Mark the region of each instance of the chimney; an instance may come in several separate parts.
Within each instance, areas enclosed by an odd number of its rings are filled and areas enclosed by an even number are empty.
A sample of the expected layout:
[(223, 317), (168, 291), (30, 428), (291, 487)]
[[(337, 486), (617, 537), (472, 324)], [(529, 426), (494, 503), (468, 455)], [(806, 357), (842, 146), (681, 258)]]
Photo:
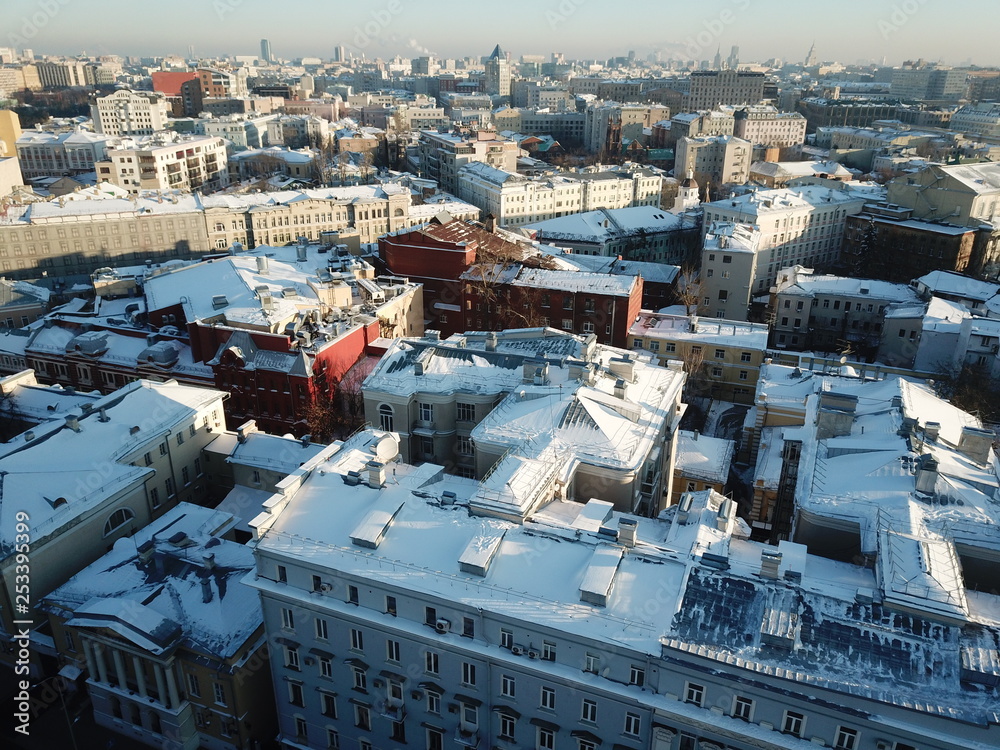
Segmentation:
[(35, 438), (35, 434), (33, 431), (29, 430), (24, 433), (25, 440), (26, 442), (30, 442)]
[(782, 553), (774, 550), (766, 549), (761, 552), (761, 567), (760, 574), (762, 577), (776, 580), (779, 576), (779, 570), (782, 558)]
[(925, 439), (932, 442), (936, 442), (938, 439), (941, 427), (941, 423), (929, 421), (925, 423), (924, 430)]
[(77, 433), (81, 432), (81, 428), (79, 424), (78, 418), (75, 414), (70, 414), (65, 417), (65, 422), (67, 427)]
[(992, 451), (992, 445), (995, 435), (990, 431), (973, 427), (963, 426), (959, 442), (957, 447), (960, 452), (972, 460), (980, 464), (985, 464), (989, 462)]
[(300, 442), (303, 448), (308, 448), (311, 443), (311, 434), (307, 434), (300, 437)]
[(626, 383), (623, 379), (620, 378), (616, 380), (614, 387), (614, 397), (624, 400), (626, 397), (627, 388)]
[(244, 443), (249, 435), (257, 432), (257, 429), (255, 420), (249, 420), (237, 428), (237, 437), (240, 444)]
[(215, 568), (215, 553), (205, 553), (202, 557), (204, 567), (209, 570)]
[(486, 351), (492, 352), (496, 350), (497, 342), (497, 336), (495, 332), (487, 332), (485, 339), (485, 347)]
[(636, 542), (637, 526), (636, 520), (627, 518), (620, 518), (618, 529), (618, 541), (626, 547), (630, 548), (634, 547)]
[(370, 488), (379, 489), (383, 487), (386, 480), (385, 465), (380, 461), (373, 461), (367, 463), (368, 475), (368, 484)]
[(298, 262), (303, 263), (307, 261), (307, 245), (301, 241), (297, 248), (296, 254)]
[(266, 256), (261, 255), (256, 257), (257, 270), (259, 274), (264, 275), (268, 275), (269, 266), (269, 262)]
[(110, 421), (110, 419), (107, 415), (106, 407), (101, 407), (99, 410), (99, 415), (98, 422), (106, 423)]
[(682, 525), (686, 525), (689, 519), (691, 506), (693, 502), (693, 495), (690, 493), (684, 493), (681, 497), (678, 504), (678, 509), (676, 515), (676, 521)]
[(926, 454), (920, 457), (918, 468), (916, 474), (916, 491), (924, 494), (933, 495), (935, 491), (935, 487), (938, 475), (938, 463), (931, 454)]
[(202, 598), (203, 603), (207, 603), (211, 602), (213, 595), (210, 578), (201, 578)]
[(698, 430), (694, 430), (692, 433), (692, 440), (696, 442), (698, 441), (699, 435), (700, 434)]

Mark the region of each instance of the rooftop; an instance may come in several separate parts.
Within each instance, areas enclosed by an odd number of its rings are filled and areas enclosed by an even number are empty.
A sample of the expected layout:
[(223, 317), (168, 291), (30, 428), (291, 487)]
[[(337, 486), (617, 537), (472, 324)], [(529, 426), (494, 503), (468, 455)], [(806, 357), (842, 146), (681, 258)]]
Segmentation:
[(645, 337), (669, 340), (685, 340), (696, 344), (743, 347), (763, 351), (767, 346), (768, 329), (766, 324), (751, 323), (721, 319), (709, 319), (692, 316), (657, 313), (649, 311), (642, 311), (630, 328), (630, 335), (641, 338)]

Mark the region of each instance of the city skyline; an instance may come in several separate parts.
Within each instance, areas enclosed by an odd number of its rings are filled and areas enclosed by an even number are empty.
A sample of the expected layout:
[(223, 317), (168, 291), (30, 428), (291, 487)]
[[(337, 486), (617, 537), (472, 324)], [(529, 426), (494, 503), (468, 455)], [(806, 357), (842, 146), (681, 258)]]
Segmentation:
[[(608, 14), (618, 11), (619, 6), (593, 0), (559, 0), (541, 4), (512, 0), (490, 22), (469, 26), (465, 13), (428, 13), (425, 5), (399, 0), (344, 7), (339, 4), (318, 6), (305, 0), (287, 0), (282, 6), (289, 24), (276, 27), (267, 16), (274, 11), (260, 0), (215, 0), (211, 3), (177, 0), (171, 5), (173, 18), (197, 18), (199, 23), (151, 24), (124, 0), (96, 3), (91, 0), (62, 0), (43, 7), (37, 0), (13, 0), (6, 16), (13, 20), (3, 44), (20, 49), (27, 47), (41, 54), (154, 56), (185, 55), (191, 46), (199, 56), (257, 55), (261, 37), (267, 37), (276, 58), (292, 59), (307, 56), (329, 59), (339, 44), (359, 58), (436, 56), (444, 59), (486, 55), (498, 43), (513, 56), (564, 52), (568, 58), (604, 60), (633, 51), (640, 60), (656, 52), (664, 59), (711, 60), (720, 46), (724, 59), (736, 44), (742, 61), (762, 61), (772, 58), (801, 63), (814, 41), (819, 60), (853, 64), (883, 60), (892, 66), (917, 57), (952, 65), (973, 64), (983, 66), (1000, 64), (1000, 50), (972, 48), (961, 36), (941, 34), (941, 17), (926, 0), (911, 0), (889, 4), (843, 3), (850, 11), (830, 13), (829, 3), (797, 3), (794, 17), (776, 0), (721, 0), (698, 4), (633, 2), (632, 13), (644, 23), (621, 23), (619, 32), (608, 28)], [(949, 5), (949, 16), (961, 18), (987, 17), (995, 9), (984, 0), (963, 0)]]

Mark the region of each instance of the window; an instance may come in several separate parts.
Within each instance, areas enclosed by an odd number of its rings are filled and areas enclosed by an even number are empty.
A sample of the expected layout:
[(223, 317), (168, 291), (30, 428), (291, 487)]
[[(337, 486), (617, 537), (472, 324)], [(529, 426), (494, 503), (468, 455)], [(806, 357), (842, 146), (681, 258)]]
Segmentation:
[(744, 381), (748, 379), (748, 371), (744, 370), (740, 370), (739, 373), (739, 380), (744, 380)]
[(673, 342), (665, 342), (664, 351), (668, 353), (672, 353), (676, 351), (676, 344)]
[(725, 350), (723, 349), (715, 349), (715, 358), (718, 359), (724, 359), (725, 357)]
[(371, 731), (370, 711), (368, 707), (364, 706), (355, 705), (355, 726), (366, 731)]
[(468, 662), (462, 662), (462, 682), (467, 685), (472, 686), (476, 685), (476, 665)]
[(349, 595), (348, 602), (355, 605), (359, 604), (359, 592), (357, 587), (349, 584), (348, 589), (348, 593)]
[(539, 728), (537, 736), (537, 746), (538, 750), (554, 750), (554, 732), (550, 729)]
[(425, 624), (434, 627), (437, 621), (437, 616), (436, 609), (432, 607), (425, 607)]
[(687, 683), (685, 691), (685, 702), (693, 704), (698, 706), (702, 706), (704, 697), (704, 687), (693, 683)]
[(300, 667), (299, 654), (297, 648), (294, 647), (284, 646), (285, 666), (292, 669), (298, 670)]
[(261, 475), (259, 470), (254, 469), (252, 475), (252, 482), (255, 484), (261, 484)]
[(281, 616), (282, 628), (288, 630), (294, 630), (294, 614), (292, 610), (287, 608), (281, 608)]
[(153, 461), (152, 456), (150, 452), (146, 452), (144, 455), (144, 461), (146, 466), (147, 466), (151, 465)]
[(301, 739), (307, 739), (307, 722), (302, 716), (295, 716), (295, 726), (296, 736)]
[(439, 655), (435, 652), (425, 652), (425, 664), (426, 672), (432, 674), (439, 674)]
[(456, 403), (456, 418), (458, 421), (471, 422), (475, 421), (475, 408), (474, 404), (464, 403)]
[(169, 477), (165, 479), (165, 489), (169, 498), (175, 497), (175, 489), (174, 482), (173, 478)]
[(713, 367), (712, 370), (712, 376), (715, 377), (721, 377), (723, 376), (723, 372), (722, 368), (717, 367)]
[(589, 699), (583, 699), (582, 706), (581, 720), (587, 722), (596, 723), (597, 719), (597, 702)]
[(587, 653), (585, 657), (585, 662), (584, 671), (587, 672), (597, 674), (599, 670), (600, 658), (597, 654)]
[(322, 584), (322, 580), (320, 576), (316, 575), (312, 575), (312, 591), (317, 592), (321, 590)]
[(320, 618), (315, 618), (315, 632), (317, 640), (328, 640), (328, 623), (326, 619)]
[(469, 703), (461, 703), (461, 725), (463, 730), (470, 731), (474, 731), (478, 726), (478, 707)]
[(289, 701), (291, 705), (299, 707), (304, 707), (304, 694), (302, 684), (297, 682), (288, 682), (289, 697)]
[(358, 651), (363, 651), (363, 634), (361, 630), (351, 628), (351, 649)]
[(189, 435), (190, 437), (194, 437), (196, 433), (196, 427), (192, 424), (190, 425), (189, 426)]
[(547, 686), (543, 686), (541, 689), (541, 708), (549, 710), (555, 710), (556, 692), (554, 688)]
[(158, 489), (153, 487), (150, 491), (150, 497), (151, 507), (154, 509), (160, 507), (161, 503), (159, 497)]
[(283, 583), (287, 583), (287, 571), (285, 566), (279, 565), (277, 567), (277, 581)]
[(572, 319), (562, 319), (561, 324), (562, 322), (562, 329), (568, 331), (573, 331), (573, 323)]
[(443, 750), (443, 732), (436, 729), (426, 728), (426, 744), (427, 750)]
[(337, 718), (336, 698), (333, 694), (325, 692), (320, 692), (321, 704), (321, 711), (324, 716), (335, 719)]
[(595, 327), (594, 323), (589, 321), (585, 321), (582, 325), (582, 329), (583, 333), (595, 333)]
[(475, 633), (475, 623), (473, 618), (463, 617), (463, 633), (462, 633), (464, 637), (474, 637)]
[(367, 691), (367, 678), (365, 670), (360, 667), (354, 666), (352, 667), (353, 679), (353, 688), (360, 691)]
[(500, 647), (502, 648), (511, 649), (514, 644), (512, 631), (505, 629), (500, 629)]
[(441, 695), (432, 691), (428, 691), (426, 695), (427, 701), (427, 712), (435, 714), (440, 714), (441, 702)]
[(516, 721), (512, 715), (501, 714), (500, 719), (500, 736), (507, 739), (513, 739), (515, 733)]
[(752, 353), (744, 351), (745, 352), (741, 352), (741, 362), (752, 362)]
[(426, 403), (419, 403), (419, 419), (424, 422), (433, 422), (433, 405)]
[(641, 687), (644, 685), (645, 675), (644, 669), (633, 665), (630, 669), (630, 684)]
[(556, 661), (556, 644), (548, 641), (543, 641), (543, 645), (541, 657), (543, 660), (552, 661)]
[(855, 750), (858, 745), (858, 731), (847, 727), (838, 727), (835, 744), (836, 750)]
[(187, 675), (188, 691), (190, 697), (201, 698), (200, 686), (198, 678), (195, 674), (189, 673)]
[(179, 446), (183, 444), (184, 442), (184, 437), (182, 433), (178, 432), (176, 435), (176, 444)]
[(640, 734), (640, 715), (633, 713), (627, 713), (625, 718), (624, 733), (628, 735), (637, 736)]
[(381, 404), (378, 409), (380, 427), (382, 430), (390, 432), (394, 430), (394, 419), (393, 410), (391, 406), (385, 404)]
[(782, 732), (797, 736), (801, 736), (804, 724), (804, 715), (800, 713), (789, 711), (785, 711), (782, 726)]
[(460, 435), (456, 439), (456, 447), (455, 449), (457, 454), (463, 456), (470, 456), (474, 455), (474, 449), (472, 441), (469, 437)]
[(515, 696), (515, 681), (513, 677), (508, 675), (501, 675), (501, 695), (505, 697), (514, 698)]
[(747, 721), (751, 721), (753, 712), (754, 700), (741, 696), (737, 696), (734, 700), (733, 711), (732, 713), (733, 717)]
[(385, 599), (386, 613), (396, 617), (397, 611), (396, 597), (386, 595)]
[(339, 733), (335, 730), (331, 729), (327, 729), (327, 746), (328, 750), (339, 750), (340, 746), (339, 737)]
[(320, 657), (319, 662), (320, 672), (320, 676), (328, 679), (332, 679), (332, 663), (331, 659), (324, 657)]
[(128, 508), (120, 508), (110, 515), (104, 527), (104, 537), (108, 536), (126, 524), (135, 517), (132, 510)]
[(400, 642), (391, 639), (386, 641), (387, 661), (400, 662)]

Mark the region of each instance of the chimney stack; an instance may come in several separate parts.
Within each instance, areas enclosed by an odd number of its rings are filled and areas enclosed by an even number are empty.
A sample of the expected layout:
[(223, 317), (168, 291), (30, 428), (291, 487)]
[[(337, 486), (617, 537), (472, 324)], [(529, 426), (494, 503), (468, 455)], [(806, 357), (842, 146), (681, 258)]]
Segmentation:
[(65, 416), (65, 422), (67, 427), (77, 433), (81, 432), (81, 428), (79, 424), (78, 417), (74, 414), (70, 414)]
[(263, 275), (267, 275), (269, 270), (269, 262), (266, 256), (261, 255), (256, 257), (257, 270), (259, 274)]
[(381, 489), (384, 485), (386, 480), (385, 465), (380, 461), (372, 461), (367, 463), (368, 475), (368, 484), (370, 488), (377, 489)]
[(618, 529), (618, 541), (626, 547), (630, 548), (635, 547), (637, 531), (637, 524), (636, 520), (627, 518), (620, 518)]

